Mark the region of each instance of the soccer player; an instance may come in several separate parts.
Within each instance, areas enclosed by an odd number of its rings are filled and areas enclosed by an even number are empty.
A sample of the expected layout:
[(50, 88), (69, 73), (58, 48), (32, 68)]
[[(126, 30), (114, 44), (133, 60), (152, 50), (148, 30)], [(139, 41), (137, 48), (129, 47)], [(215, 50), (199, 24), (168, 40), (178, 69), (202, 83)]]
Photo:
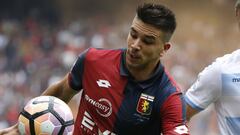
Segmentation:
[[(215, 62), (214, 62), (203, 70), (199, 75), (197, 80), (187, 91), (185, 97), (187, 104), (187, 118), (188, 120), (194, 115), (202, 110), (204, 110), (209, 104), (214, 103), (215, 108), (217, 115), (218, 123), (221, 135), (240, 135), (240, 112), (239, 108), (240, 100), (240, 48), (230, 54), (224, 55), (223, 57), (217, 58)], [(236, 4), (236, 14), (239, 22), (240, 12), (240, 0), (238, 0)]]
[(75, 122), (74, 135), (95, 135), (99, 134), (108, 135), (113, 135), (117, 134), (124, 135), (161, 135), (189, 135), (188, 128), (186, 125), (185, 108), (182, 94), (172, 78), (166, 71), (160, 60), (171, 46), (169, 41), (176, 28), (176, 22), (174, 13), (169, 9), (162, 5), (156, 4), (145, 4), (138, 6), (136, 15), (133, 20), (127, 40), (127, 49), (110, 50), (90, 48), (79, 55), (70, 72), (59, 82), (47, 88), (43, 95), (50, 95), (58, 97), (68, 103), (71, 98), (80, 91), (83, 90), (77, 117)]

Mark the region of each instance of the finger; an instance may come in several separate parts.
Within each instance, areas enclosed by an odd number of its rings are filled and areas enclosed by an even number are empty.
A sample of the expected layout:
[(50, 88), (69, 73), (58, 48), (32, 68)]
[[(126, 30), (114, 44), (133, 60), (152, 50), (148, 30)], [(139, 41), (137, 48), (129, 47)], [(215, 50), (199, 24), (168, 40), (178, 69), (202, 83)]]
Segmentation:
[(235, 5), (236, 16), (240, 16), (240, 0), (237, 0), (236, 4)]
[(236, 7), (235, 12), (236, 12), (236, 16), (240, 16), (240, 6), (238, 7)]
[(5, 130), (6, 129), (2, 129), (1, 131), (0, 129), (0, 135), (4, 135), (6, 133)]

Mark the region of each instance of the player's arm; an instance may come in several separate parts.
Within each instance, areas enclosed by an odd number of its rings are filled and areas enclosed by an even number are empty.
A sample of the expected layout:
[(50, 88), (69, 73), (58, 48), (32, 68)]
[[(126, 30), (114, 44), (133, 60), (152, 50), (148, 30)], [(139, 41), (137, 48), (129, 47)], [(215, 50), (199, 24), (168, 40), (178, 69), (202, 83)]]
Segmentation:
[(175, 93), (168, 97), (168, 98), (164, 103), (162, 107), (160, 112), (161, 116), (162, 126), (163, 135), (189, 135), (189, 130), (187, 124), (186, 116), (186, 112), (185, 103), (183, 97), (181, 93)]
[[(79, 92), (78, 91), (82, 89), (82, 82), (83, 68), (83, 64), (87, 50), (80, 55), (74, 64), (71, 70), (63, 79), (56, 83), (48, 87), (42, 94), (43, 95), (49, 95), (57, 97), (68, 103), (75, 94)], [(19, 135), (18, 126), (18, 124), (15, 124), (15, 125), (5, 129), (0, 129), (0, 135)]]
[(1, 129), (0, 131), (0, 135), (19, 135), (20, 134), (18, 130), (18, 124), (16, 124), (11, 127), (5, 129)]
[(188, 122), (191, 118), (193, 116), (199, 112), (199, 110), (195, 109), (188, 104), (186, 104), (186, 117)]
[[(68, 84), (68, 78), (67, 76), (69, 75), (66, 75), (62, 80), (46, 89), (43, 93), (42, 95), (49, 95), (57, 97), (61, 99), (67, 103), (68, 103), (73, 96), (77, 93), (77, 91), (72, 89)], [(18, 135), (20, 134), (18, 128), (18, 123), (8, 128), (4, 129), (0, 129), (0, 135)]]
[[(49, 95), (57, 97), (61, 99), (67, 103), (68, 103), (73, 96), (77, 93), (77, 91), (72, 89), (69, 85), (68, 82), (68, 75), (66, 75), (62, 80), (57, 83), (52, 85), (44, 91), (42, 95)], [(18, 135), (20, 134), (18, 130), (18, 124), (16, 124), (10, 127), (5, 129), (1, 129), (0, 131), (0, 135)]]
[(60, 81), (47, 88), (43, 93), (42, 95), (49, 95), (54, 96), (59, 98), (67, 103), (70, 101), (73, 96), (79, 92), (82, 88), (82, 81), (84, 69), (84, 65), (85, 57), (88, 51), (89, 50), (87, 50), (80, 54), (78, 58), (73, 65), (70, 72)]
[(56, 83), (48, 87), (42, 94), (42, 95), (46, 95), (58, 97), (59, 98), (65, 102), (68, 103), (74, 95), (78, 93), (79, 92), (75, 90), (70, 87), (69, 84), (68, 73), (63, 79)]

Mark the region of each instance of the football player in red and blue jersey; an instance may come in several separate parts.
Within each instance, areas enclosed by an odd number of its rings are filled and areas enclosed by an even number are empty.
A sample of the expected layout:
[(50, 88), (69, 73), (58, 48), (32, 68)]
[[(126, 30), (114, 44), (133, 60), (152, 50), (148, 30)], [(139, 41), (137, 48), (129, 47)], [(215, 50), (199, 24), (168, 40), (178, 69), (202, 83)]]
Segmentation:
[(80, 91), (82, 91), (81, 101), (75, 123), (74, 135), (113, 135), (117, 134), (122, 135), (176, 135), (188, 135), (189, 133), (186, 123), (185, 109), (185, 105), (182, 94), (172, 78), (161, 63), (161, 59), (171, 46), (169, 42), (171, 37), (175, 30), (176, 26), (175, 14), (169, 9), (162, 5), (158, 4), (142, 4), (137, 9), (137, 13), (133, 20), (127, 40), (127, 49), (110, 50), (90, 48), (81, 54), (73, 65), (71, 71), (59, 82), (47, 88), (43, 95), (50, 95), (58, 97), (68, 103), (72, 97)]

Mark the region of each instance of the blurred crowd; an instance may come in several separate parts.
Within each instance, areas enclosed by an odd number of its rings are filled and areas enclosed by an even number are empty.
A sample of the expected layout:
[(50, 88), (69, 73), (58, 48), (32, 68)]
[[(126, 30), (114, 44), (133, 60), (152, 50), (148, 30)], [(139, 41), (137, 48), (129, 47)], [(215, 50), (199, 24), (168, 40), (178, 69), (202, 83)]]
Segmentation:
[[(126, 39), (131, 22), (125, 21), (118, 23), (114, 23), (108, 20), (106, 15), (96, 15), (83, 19), (79, 18), (66, 21), (61, 21), (54, 23), (31, 16), (28, 16), (20, 20), (16, 18), (4, 18), (0, 20), (0, 129), (4, 128), (16, 123), (19, 113), (24, 105), (32, 98), (39, 95), (51, 84), (56, 82), (67, 73), (78, 56), (82, 51), (90, 47), (105, 48), (120, 48), (126, 46)], [(202, 70), (207, 65), (217, 57), (234, 50), (239, 46), (240, 40), (236, 22), (234, 21), (233, 0), (230, 4), (223, 0), (213, 0), (214, 8), (209, 5), (205, 5), (208, 10), (200, 11), (201, 5), (196, 5), (188, 10), (182, 10), (183, 4), (176, 5), (170, 2), (166, 3), (176, 12), (178, 25), (177, 31), (172, 40), (173, 45), (170, 51), (163, 60), (164, 63), (179, 85), (183, 92), (196, 80), (198, 72)], [(191, 123), (191, 128), (194, 135), (202, 134), (211, 135), (218, 134), (215, 122), (209, 122), (216, 117), (211, 107), (199, 115), (203, 117), (194, 118)], [(75, 116), (79, 102), (79, 97), (75, 97), (70, 105)], [(228, 8), (224, 14), (220, 8)], [(124, 11), (121, 15), (129, 16)], [(131, 20), (133, 16), (129, 15)], [(218, 11), (222, 12), (221, 15)]]
[[(2, 124), (6, 125), (15, 123), (20, 108), (32, 97), (40, 95), (44, 89), (46, 89), (48, 85), (55, 82), (67, 73), (76, 59), (79, 53), (90, 47), (105, 48), (109, 48), (109, 44), (114, 45), (110, 48), (117, 47), (116, 43), (121, 44), (125, 44), (122, 38), (115, 33), (112, 27), (98, 24), (100, 26), (92, 25), (88, 22), (82, 22), (78, 20), (72, 22), (66, 25), (53, 26), (49, 24), (43, 24), (31, 18), (28, 18), (22, 22), (15, 20), (3, 20), (0, 24), (0, 98), (0, 128)], [(94, 17), (90, 22), (94, 23), (97, 21)], [(89, 25), (84, 25), (83, 23), (87, 23)]]

